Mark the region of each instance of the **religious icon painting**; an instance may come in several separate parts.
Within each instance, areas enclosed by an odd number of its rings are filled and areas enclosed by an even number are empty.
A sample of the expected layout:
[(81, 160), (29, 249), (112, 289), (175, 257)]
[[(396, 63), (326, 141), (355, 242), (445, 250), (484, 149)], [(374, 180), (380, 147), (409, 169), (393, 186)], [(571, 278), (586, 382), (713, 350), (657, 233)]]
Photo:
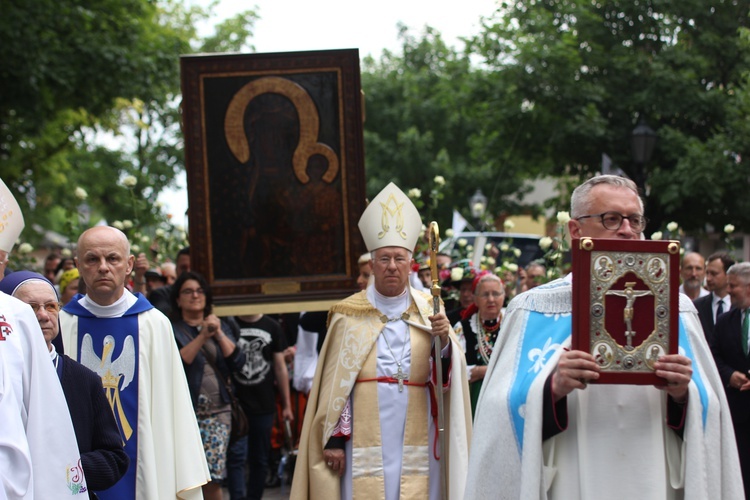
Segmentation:
[(365, 208), (363, 125), (364, 110), (360, 79), (359, 56), (357, 49), (279, 53), (190, 55), (181, 57), (183, 127), (187, 175), (192, 268), (208, 278), (219, 311), (226, 314), (323, 310), (356, 290), (357, 259), (365, 250), (356, 224)]
[(573, 281), (572, 348), (592, 353), (601, 370), (597, 383), (664, 385), (665, 381), (654, 373), (654, 364), (661, 355), (676, 354), (678, 349), (679, 277), (680, 244), (676, 241), (622, 240), (582, 238), (573, 240)]

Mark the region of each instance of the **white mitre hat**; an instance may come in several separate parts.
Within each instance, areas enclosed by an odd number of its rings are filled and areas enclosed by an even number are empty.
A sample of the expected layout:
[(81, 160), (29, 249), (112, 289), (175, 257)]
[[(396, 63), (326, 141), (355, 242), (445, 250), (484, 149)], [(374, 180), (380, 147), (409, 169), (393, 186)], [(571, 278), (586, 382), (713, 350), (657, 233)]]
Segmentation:
[(410, 251), (414, 251), (422, 226), (421, 218), (416, 207), (407, 196), (396, 185), (391, 182), (371, 201), (360, 218), (358, 226), (365, 242), (369, 253), (379, 248), (391, 246), (404, 248)]
[(11, 192), (4, 182), (0, 178), (0, 250), (10, 252), (18, 239), (25, 225), (22, 212), (19, 205)]

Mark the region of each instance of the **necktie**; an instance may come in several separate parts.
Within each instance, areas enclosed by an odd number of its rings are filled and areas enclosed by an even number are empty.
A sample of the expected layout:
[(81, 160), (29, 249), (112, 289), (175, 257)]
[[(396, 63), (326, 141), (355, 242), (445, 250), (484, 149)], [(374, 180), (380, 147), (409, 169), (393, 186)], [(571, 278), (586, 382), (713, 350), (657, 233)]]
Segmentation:
[(748, 318), (748, 314), (750, 309), (746, 309), (744, 313), (744, 320), (742, 326), (742, 346), (744, 354), (747, 356), (748, 352), (748, 331), (750, 328), (750, 318)]
[(721, 314), (723, 314), (724, 310), (724, 303), (723, 299), (720, 299), (720, 302), (719, 300), (716, 313), (715, 324)]

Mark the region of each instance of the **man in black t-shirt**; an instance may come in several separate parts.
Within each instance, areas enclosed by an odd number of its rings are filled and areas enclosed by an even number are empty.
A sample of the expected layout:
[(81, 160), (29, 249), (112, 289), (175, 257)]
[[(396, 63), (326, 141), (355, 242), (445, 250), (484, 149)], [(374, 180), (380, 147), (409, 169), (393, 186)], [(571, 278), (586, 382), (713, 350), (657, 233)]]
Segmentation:
[[(250, 500), (260, 500), (263, 494), (268, 466), (271, 443), (271, 432), (276, 411), (276, 390), (280, 394), (283, 407), (282, 413), (285, 420), (294, 420), (290, 404), (288, 375), (283, 353), (286, 347), (286, 339), (280, 324), (270, 317), (260, 314), (252, 315), (235, 317), (233, 322), (237, 327), (237, 346), (245, 352), (247, 361), (242, 369), (233, 373), (233, 380), (237, 396), (248, 418), (250, 431), (248, 436), (237, 441), (231, 445), (227, 463), (228, 475), (228, 486), (232, 498), (246, 498)], [(246, 496), (242, 493), (245, 460), (247, 460), (249, 471)]]

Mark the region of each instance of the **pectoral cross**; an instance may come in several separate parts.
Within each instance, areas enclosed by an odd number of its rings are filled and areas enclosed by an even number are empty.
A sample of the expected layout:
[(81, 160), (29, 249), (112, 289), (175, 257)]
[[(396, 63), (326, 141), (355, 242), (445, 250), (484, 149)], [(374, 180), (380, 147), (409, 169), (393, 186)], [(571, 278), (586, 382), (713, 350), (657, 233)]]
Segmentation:
[(403, 392), (404, 382), (407, 378), (408, 376), (409, 375), (404, 373), (399, 364), (398, 369), (396, 374), (392, 377), (397, 380), (398, 384), (399, 392)]

